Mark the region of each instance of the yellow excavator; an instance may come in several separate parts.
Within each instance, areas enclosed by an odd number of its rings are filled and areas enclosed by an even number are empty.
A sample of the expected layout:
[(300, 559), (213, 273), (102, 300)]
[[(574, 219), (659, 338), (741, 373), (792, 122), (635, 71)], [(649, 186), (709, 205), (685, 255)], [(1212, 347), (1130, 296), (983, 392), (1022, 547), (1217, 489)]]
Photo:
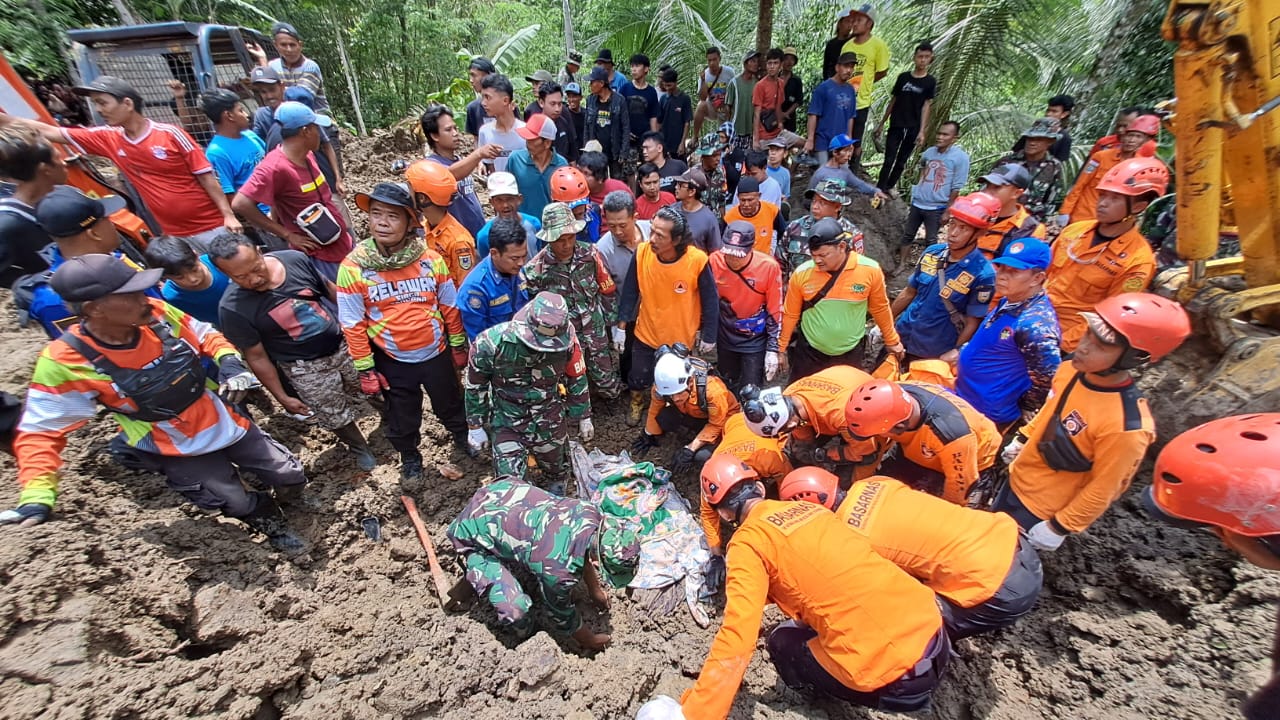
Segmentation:
[[(1270, 112), (1280, 106), (1280, 0), (1172, 0), (1163, 23), (1162, 37), (1177, 44), (1174, 59), (1175, 100), (1169, 104), (1174, 111), (1167, 119), (1176, 140), (1176, 252), (1187, 265), (1162, 272), (1156, 280), (1157, 290), (1181, 301), (1222, 356), (1217, 365), (1191, 393), (1187, 407), (1193, 414), (1219, 416), (1256, 408), (1258, 400), (1268, 396), (1280, 403), (1280, 113)], [(1239, 236), (1240, 256), (1217, 259), (1220, 238), (1229, 232)]]

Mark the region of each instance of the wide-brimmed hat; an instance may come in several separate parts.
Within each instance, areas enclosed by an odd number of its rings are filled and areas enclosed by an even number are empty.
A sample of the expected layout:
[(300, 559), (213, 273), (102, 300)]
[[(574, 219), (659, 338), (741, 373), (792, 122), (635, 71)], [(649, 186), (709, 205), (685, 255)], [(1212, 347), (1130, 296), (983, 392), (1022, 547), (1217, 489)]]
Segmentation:
[(1042, 117), (1034, 122), (1030, 128), (1023, 133), (1022, 137), (1027, 138), (1043, 138), (1056, 140), (1060, 137), (1061, 129), (1061, 124), (1059, 118), (1047, 117)]
[(370, 193), (355, 193), (355, 203), (361, 211), (369, 213), (372, 200), (386, 204), (401, 207), (411, 214), (416, 213), (413, 196), (407, 185), (400, 183), (383, 182), (376, 185)]
[(557, 293), (542, 291), (532, 301), (516, 312), (512, 319), (512, 329), (520, 340), (531, 349), (541, 352), (554, 352), (567, 350), (571, 347), (573, 338), (569, 318), (569, 312), (565, 299)]

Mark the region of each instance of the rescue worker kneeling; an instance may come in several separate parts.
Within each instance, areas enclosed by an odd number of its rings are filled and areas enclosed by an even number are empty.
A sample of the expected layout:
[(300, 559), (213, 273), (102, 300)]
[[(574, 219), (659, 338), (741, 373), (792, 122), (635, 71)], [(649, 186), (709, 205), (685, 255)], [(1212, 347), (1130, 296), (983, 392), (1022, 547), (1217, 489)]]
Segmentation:
[(529, 631), (527, 616), (533, 602), (511, 570), (517, 567), (533, 575), (538, 581), (547, 612), (558, 629), (569, 633), (584, 649), (602, 650), (612, 641), (608, 634), (596, 633), (583, 624), (571, 595), (580, 578), (585, 582), (589, 599), (600, 609), (608, 609), (611, 602), (592, 561), (599, 561), (606, 582), (615, 589), (623, 588), (632, 580), (639, 555), (639, 541), (634, 529), (625, 519), (605, 513), (588, 503), (554, 495), (506, 475), (477, 490), (457, 518), (449, 526), (446, 533), (466, 564), (466, 580), (475, 591), (492, 603), (502, 624), (511, 625), (522, 631)]
[[(844, 414), (851, 391), (872, 378), (866, 372), (847, 365), (839, 365), (822, 370), (793, 382), (785, 388), (768, 388), (761, 390), (749, 386), (742, 391), (743, 411), (749, 429), (762, 437), (771, 438), (787, 435), (784, 450), (794, 465), (831, 465), (838, 468), (842, 477), (870, 469), (876, 458), (876, 444), (851, 436), (848, 432)], [(827, 448), (834, 438), (840, 438), (836, 448)]]
[(740, 410), (738, 400), (705, 360), (690, 356), (687, 347), (677, 343), (674, 348), (663, 346), (658, 349), (654, 372), (654, 382), (645, 427), (631, 447), (638, 457), (659, 444), (664, 434), (687, 430), (697, 433), (691, 441), (675, 450), (669, 468), (673, 474), (679, 474), (707, 461), (723, 434), (726, 420)]
[(995, 480), (990, 475), (1000, 448), (1001, 437), (993, 422), (960, 398), (941, 387), (922, 383), (873, 380), (856, 389), (850, 396), (844, 412), (849, 434), (861, 439), (885, 437), (896, 441), (896, 448), (880, 462), (879, 473), (904, 479), (909, 485), (959, 505), (965, 504), (973, 491), (984, 491)]
[(725, 618), (695, 684), (682, 698), (682, 714), (691, 720), (726, 717), (753, 654), (765, 605), (771, 602), (792, 619), (776, 627), (766, 640), (770, 658), (780, 677), (791, 688), (809, 687), (848, 702), (888, 711), (915, 711), (926, 707), (952, 653), (934, 592), (878, 554), (866, 538), (850, 532), (837, 516), (812, 503), (788, 503), (764, 499), (765, 489), (754, 470), (728, 455), (716, 455), (701, 471), (702, 496), (737, 530), (728, 544)]
[(779, 485), (779, 499), (786, 501), (809, 501), (833, 510), (849, 529), (868, 540), (877, 553), (937, 592), (949, 636), (954, 640), (1009, 626), (1032, 609), (1044, 582), (1040, 558), (1009, 515), (959, 507), (882, 475), (854, 483), (847, 493), (838, 488), (838, 477), (818, 467), (794, 469)]
[[(52, 276), (51, 285), (81, 318), (58, 339), (49, 343), (38, 357), (14, 445), (22, 487), (17, 508), (0, 514), (0, 523), (38, 524), (48, 519), (57, 496), (61, 455), (69, 435), (95, 417), (98, 404), (114, 412), (127, 446), (119, 449), (139, 465), (164, 474), (169, 487), (202, 509), (222, 512), (267, 535), (273, 547), (289, 552), (304, 549), (304, 543), (287, 525), (275, 500), (298, 501), (307, 480), (298, 458), (259, 429), (236, 405), (249, 390), (259, 385), (232, 345), (211, 326), (143, 293), (159, 281), (161, 270), (136, 271), (112, 255), (90, 254), (68, 259)], [(236, 470), (252, 471), (262, 483), (275, 489), (275, 496), (245, 489)], [(216, 365), (219, 377), (216, 382), (205, 374), (207, 366)]]

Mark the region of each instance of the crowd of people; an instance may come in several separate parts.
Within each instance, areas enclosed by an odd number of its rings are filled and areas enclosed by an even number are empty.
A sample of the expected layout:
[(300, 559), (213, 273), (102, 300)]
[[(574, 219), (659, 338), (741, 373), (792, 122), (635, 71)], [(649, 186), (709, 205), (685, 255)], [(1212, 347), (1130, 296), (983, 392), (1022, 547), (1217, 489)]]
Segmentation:
[[(202, 149), (187, 129), (149, 119), (138, 89), (107, 75), (76, 88), (104, 123), (96, 127), (57, 127), (0, 114), (0, 172), (16, 189), (0, 204), (0, 266), (23, 315), (35, 319), (51, 338), (38, 359), (12, 442), (22, 487), (0, 522), (34, 525), (51, 519), (67, 438), (105, 406), (120, 424), (112, 457), (163, 475), (170, 488), (203, 509), (239, 519), (287, 553), (307, 546), (281, 508), (304, 513), (306, 470), (294, 452), (259, 429), (247, 402), (332, 431), (367, 472), (381, 463), (356, 420), (373, 409), (397, 455), (402, 482), (410, 493), (424, 481), (423, 396), (458, 454), (489, 458), (495, 480), (479, 489), (447, 530), (478, 596), (489, 599), (503, 624), (528, 626), (532, 600), (512, 570), (523, 569), (536, 579), (555, 626), (586, 649), (601, 650), (612, 640), (582, 624), (569, 593), (580, 579), (592, 601), (606, 608), (609, 588), (625, 588), (639, 558), (636, 527), (572, 494), (569, 441), (597, 439), (592, 410), (617, 402), (633, 430), (631, 456), (700, 478), (700, 522), (712, 557), (706, 579), (725, 593), (724, 616), (698, 680), (683, 697), (649, 704), (648, 717), (725, 717), (755, 649), (766, 604), (775, 603), (790, 619), (768, 633), (767, 651), (782, 681), (857, 704), (905, 712), (926, 707), (952, 656), (952, 642), (1013, 623), (1032, 610), (1042, 583), (1040, 556), (1088, 529), (1126, 490), (1155, 439), (1155, 427), (1134, 372), (1171, 354), (1192, 332), (1186, 311), (1148, 291), (1156, 266), (1137, 218), (1169, 185), (1169, 168), (1154, 155), (1157, 118), (1139, 107), (1120, 111), (1068, 190), (1063, 163), (1074, 100), (1061, 94), (969, 193), (971, 162), (954, 121), (932, 122), (934, 48), (927, 41), (894, 83), (890, 100), (871, 135), (885, 138), (885, 162), (873, 183), (860, 164), (874, 85), (888, 77), (889, 47), (874, 35), (875, 12), (868, 4), (837, 13), (821, 81), (808, 95), (795, 73), (792, 47), (747, 53), (730, 69), (718, 48), (708, 48), (694, 98), (680, 90), (680, 74), (666, 65), (650, 83), (650, 58), (629, 57), (629, 78), (601, 48), (589, 70), (574, 51), (561, 68), (527, 76), (537, 100), (521, 110), (512, 80), (475, 57), (467, 70), (476, 95), (459, 126), (450, 107), (432, 105), (419, 120), (428, 147), (422, 158), (352, 199), (368, 235), (357, 237), (320, 68), (305, 56), (298, 31), (282, 22), (272, 29), (279, 59), (256, 49), (254, 113), (236, 91), (214, 88), (197, 99), (212, 141)], [(1256, 563), (1280, 565), (1275, 512), (1261, 525), (1242, 501), (1213, 514), (1194, 498), (1226, 492), (1230, 471), (1213, 476), (1198, 437), (1173, 442), (1158, 461), (1151, 512), (1160, 518), (1220, 527), (1220, 536)], [(113, 209), (67, 185), (58, 145), (109, 159), (130, 182), (160, 231), (145, 247), (145, 266), (126, 256), (111, 219)], [(892, 257), (872, 257), (848, 208), (855, 192), (887, 201), (916, 148), (923, 148), (910, 208)], [(1267, 432), (1271, 455), (1241, 453), (1240, 462), (1275, 468), (1275, 420)], [(906, 288), (890, 296), (884, 265), (909, 273)], [(1251, 498), (1275, 497), (1275, 477), (1248, 485)], [(1237, 444), (1235, 425), (1191, 432)], [(801, 155), (815, 155), (807, 187), (799, 189)], [(176, 105), (191, 111), (196, 100), (173, 88)], [(262, 487), (246, 487), (238, 471), (253, 472)], [(478, 178), (488, 189), (488, 209), (475, 191)]]

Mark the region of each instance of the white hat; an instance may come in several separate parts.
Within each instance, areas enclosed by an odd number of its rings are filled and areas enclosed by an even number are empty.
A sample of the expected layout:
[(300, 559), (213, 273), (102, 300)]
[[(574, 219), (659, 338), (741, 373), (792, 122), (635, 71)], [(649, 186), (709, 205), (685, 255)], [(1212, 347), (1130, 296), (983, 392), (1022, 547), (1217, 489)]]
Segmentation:
[(516, 196), (521, 194), (515, 177), (513, 174), (506, 172), (494, 172), (489, 175), (488, 180), (488, 194), (490, 197), (499, 196)]

